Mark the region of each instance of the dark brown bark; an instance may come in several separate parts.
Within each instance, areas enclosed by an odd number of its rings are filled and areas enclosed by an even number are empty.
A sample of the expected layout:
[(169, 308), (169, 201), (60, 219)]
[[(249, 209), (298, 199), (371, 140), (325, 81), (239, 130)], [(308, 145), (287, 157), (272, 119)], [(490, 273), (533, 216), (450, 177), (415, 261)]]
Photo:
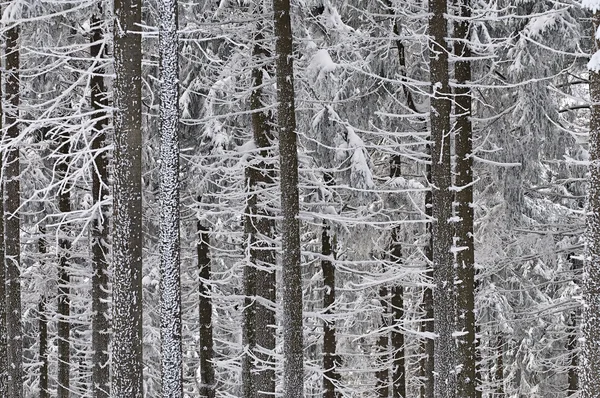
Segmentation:
[(454, 261), (451, 251), (454, 232), (451, 222), (453, 196), (451, 192), (450, 123), (451, 102), (450, 98), (447, 38), (448, 28), (447, 18), (448, 8), (447, 0), (429, 0), (430, 17), (429, 22), (430, 41), (429, 45), (431, 90), (430, 113), (431, 143), (432, 147), (431, 160), (431, 181), (433, 213), (433, 278), (435, 286), (433, 301), (435, 322), (434, 327), (436, 337), (434, 341), (434, 397), (439, 398), (455, 398), (456, 392), (455, 359), (455, 340), (453, 336), (455, 325)]
[[(48, 332), (47, 328), (48, 320), (46, 314), (47, 297), (42, 294), (38, 303), (38, 315), (39, 319), (38, 323), (39, 343), (39, 356), (38, 361), (40, 362), (39, 379), (39, 398), (49, 398), (48, 383), (49, 375), (48, 371), (49, 367), (48, 356)], [(38, 240), (38, 249), (40, 257), (40, 261), (43, 265), (47, 252), (47, 246), (45, 234), (46, 230), (44, 226), (40, 226), (39, 230), (40, 236)]]
[(113, 28), (115, 82), (114, 87), (114, 164), (113, 187), (114, 207), (113, 260), (112, 351), (112, 370), (111, 391), (113, 396), (123, 398), (139, 398), (143, 396), (142, 323), (142, 198), (141, 179), (142, 181), (141, 84), (141, 0), (114, 0), (115, 22)]
[[(335, 244), (335, 237), (331, 235), (331, 227), (327, 221), (323, 221), (321, 240), (321, 254), (322, 256), (321, 265), (323, 277), (323, 305), (325, 317), (331, 316), (335, 313), (334, 309), (336, 293), (335, 284), (336, 277), (334, 261), (336, 257)], [(342, 394), (338, 391), (337, 384), (341, 378), (336, 368), (339, 366), (339, 357), (336, 352), (337, 345), (336, 336), (336, 329), (335, 320), (325, 319), (323, 327), (323, 398), (339, 398)], [(330, 186), (334, 184), (333, 176), (328, 172), (325, 176), (325, 183)]]
[(198, 236), (197, 251), (199, 274), (199, 321), (200, 325), (199, 348), (200, 372), (200, 396), (203, 398), (215, 398), (215, 376), (213, 362), (214, 358), (212, 316), (212, 302), (210, 294), (211, 264), (209, 230), (198, 220), (197, 225)]
[(289, 0), (273, 0), (276, 60), (276, 71), (278, 110), (279, 149), (280, 153), (280, 174), (282, 218), (282, 280), (283, 328), (284, 339), (283, 346), (284, 368), (283, 373), (284, 381), (283, 398), (303, 398), (304, 377), (303, 366), (303, 306), (299, 224), (298, 166), (293, 65), (293, 44)]
[(462, 398), (476, 398), (477, 377), (476, 372), (475, 302), (475, 277), (473, 224), (474, 220), (473, 199), (472, 125), (471, 121), (472, 103), (471, 90), (467, 87), (471, 82), (471, 51), (468, 43), (470, 30), (471, 0), (456, 0), (455, 4), (459, 7), (461, 19), (454, 22), (454, 53), (459, 58), (455, 63), (455, 78), (457, 85), (455, 92), (455, 113), (456, 117), (455, 132), (455, 141), (456, 169), (455, 184), (458, 189), (455, 194), (456, 214), (459, 219), (455, 226), (456, 244), (459, 249), (456, 255), (457, 264), (456, 268), (457, 322), (457, 331), (464, 333), (457, 338), (457, 363), (463, 365), (457, 376), (457, 395)]
[(5, 90), (6, 98), (4, 112), (4, 120), (7, 131), (6, 137), (10, 146), (5, 155), (4, 174), (5, 178), (4, 185), (5, 198), (4, 207), (4, 227), (6, 274), (6, 306), (7, 340), (8, 385), (8, 398), (23, 398), (23, 392), (21, 301), (20, 264), (20, 216), (19, 212), (20, 202), (20, 159), (18, 138), (20, 131), (18, 122), (20, 99), (20, 85), (19, 70), (20, 66), (19, 51), (19, 25), (15, 25), (6, 32), (6, 77)]
[[(92, 397), (97, 398), (108, 398), (110, 394), (110, 368), (108, 352), (109, 348), (110, 330), (108, 304), (109, 295), (108, 278), (108, 267), (109, 229), (108, 206), (102, 203), (93, 220), (91, 231), (92, 243), (92, 341), (93, 352), (92, 375)], [(104, 37), (101, 27), (104, 13), (99, 2), (97, 13), (92, 15), (91, 26), (92, 30), (91, 41), (91, 56), (95, 63), (94, 73), (91, 78), (91, 94), (90, 101), (96, 117), (93, 132), (94, 136), (91, 145), (94, 152), (94, 169), (92, 173), (92, 196), (95, 204), (101, 203), (109, 197), (107, 137), (106, 131), (108, 99), (103, 75), (105, 71), (101, 65), (106, 55), (103, 45)]]

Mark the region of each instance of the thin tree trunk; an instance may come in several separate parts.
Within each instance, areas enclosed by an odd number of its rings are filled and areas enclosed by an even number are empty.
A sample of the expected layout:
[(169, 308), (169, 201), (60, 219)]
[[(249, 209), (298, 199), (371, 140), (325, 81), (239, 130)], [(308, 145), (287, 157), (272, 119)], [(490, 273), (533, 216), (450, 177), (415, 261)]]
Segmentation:
[(472, 109), (471, 90), (467, 86), (471, 81), (471, 63), (468, 59), (472, 54), (468, 43), (470, 30), (471, 0), (456, 0), (461, 19), (454, 22), (454, 53), (459, 58), (455, 63), (455, 78), (458, 85), (463, 85), (455, 88), (455, 112), (456, 116), (455, 137), (456, 171), (455, 184), (458, 188), (455, 194), (455, 201), (457, 205), (457, 215), (459, 219), (455, 226), (456, 244), (459, 248), (456, 254), (457, 267), (456, 273), (457, 315), (457, 331), (464, 333), (458, 337), (457, 346), (457, 363), (462, 367), (457, 376), (457, 395), (462, 398), (476, 398), (477, 377), (476, 372), (475, 302), (475, 277), (473, 224), (474, 220), (473, 203), (473, 186), (472, 133), (471, 113)]
[[(68, 228), (61, 226), (58, 230), (59, 235), (58, 246), (59, 244), (58, 285), (58, 294), (57, 298), (58, 302), (58, 336), (57, 340), (58, 360), (57, 393), (58, 398), (69, 398), (70, 392), (70, 291), (69, 260), (71, 246), (68, 236)], [(67, 176), (69, 164), (68, 158), (70, 150), (69, 137), (60, 133), (57, 151), (60, 157), (56, 166), (57, 175), (63, 182), (58, 193), (58, 209), (63, 217), (63, 222), (66, 222), (66, 218), (71, 211), (70, 198), (70, 184), (67, 180)]]
[[(4, 223), (4, 188), (3, 177), (4, 173), (3, 168), (3, 158), (0, 162), (0, 205), (0, 230), (0, 352), (7, 353), (7, 344), (6, 303), (6, 273)], [(4, 397), (8, 397), (8, 368), (7, 355), (0, 355), (0, 396)], [(3, 113), (1, 96), (2, 90), (2, 86), (0, 83), (0, 129), (2, 126), (2, 115)]]
[[(591, 105), (589, 144), (590, 161), (589, 166), (589, 179), (587, 216), (586, 247), (584, 277), (582, 290), (583, 296), (583, 305), (582, 328), (583, 336), (582, 361), (585, 365), (581, 367), (581, 398), (597, 398), (600, 394), (600, 315), (600, 255), (600, 70), (597, 65), (593, 65), (594, 69), (589, 72), (589, 85)], [(600, 25), (600, 10), (594, 10), (592, 21), (593, 29), (590, 34), (593, 39), (592, 52), (600, 50), (600, 40), (596, 39), (596, 33)]]
[[(376, 372), (377, 386), (376, 384), (377, 395), (382, 398), (387, 398), (389, 395), (389, 370), (387, 360), (389, 349), (389, 335), (386, 333), (382, 333), (377, 340), (377, 354), (379, 358), (379, 363), (377, 364), (379, 368)], [(380, 304), (382, 308), (382, 327), (388, 326), (389, 310), (389, 305), (388, 301), (389, 297), (389, 289), (386, 284), (382, 284), (378, 292)]]
[(6, 313), (7, 335), (8, 391), (8, 398), (23, 398), (22, 339), (20, 266), (20, 182), (19, 125), (17, 121), (19, 115), (20, 89), (19, 69), (20, 65), (18, 44), (19, 38), (19, 26), (16, 24), (6, 32), (6, 102), (4, 123), (7, 129), (7, 135), (9, 147), (5, 154), (4, 171), (5, 180), (4, 185), (5, 198), (4, 207), (4, 227), (6, 274)]
[(456, 393), (456, 383), (454, 354), (455, 350), (455, 341), (453, 335), (455, 331), (455, 307), (453, 257), (451, 250), (453, 238), (453, 229), (451, 224), (453, 196), (451, 192), (450, 131), (450, 115), (451, 107), (449, 83), (447, 36), (447, 0), (429, 0), (430, 17), (429, 21), (430, 49), (430, 78), (432, 91), (430, 117), (432, 149), (431, 160), (431, 181), (433, 212), (433, 274), (435, 289), (433, 300), (435, 323), (434, 328), (436, 336), (434, 350), (435, 363), (434, 394), (435, 398), (454, 398)]
[[(423, 355), (420, 361), (420, 366), (421, 376), (423, 380), (420, 390), (420, 398), (433, 398), (434, 390), (434, 380), (433, 376), (434, 368), (434, 339), (430, 337), (426, 337), (422, 343)], [(428, 286), (423, 290), (422, 306), (424, 313), (424, 319), (421, 323), (421, 332), (427, 333), (428, 336), (432, 336), (434, 332), (433, 289)], [(432, 222), (426, 224), (428, 236), (428, 240), (424, 250), (425, 257), (427, 261), (427, 270), (425, 274), (427, 281), (433, 281), (433, 271), (432, 267), (433, 259), (433, 241)], [(430, 189), (425, 196), (425, 214), (430, 220), (433, 215), (432, 206), (432, 193)], [(431, 182), (431, 166), (429, 163), (426, 167), (427, 180)], [(427, 144), (427, 152), (431, 156), (431, 147)]]
[(500, 335), (497, 341), (497, 357), (495, 374), (494, 376), (496, 384), (495, 387), (495, 397), (500, 398), (504, 397), (504, 365), (503, 361), (504, 349), (503, 351), (504, 342), (502, 336)]
[(180, 252), (179, 173), (179, 135), (178, 131), (179, 117), (178, 103), (179, 99), (178, 84), (178, 19), (177, 0), (164, 0), (157, 3), (160, 19), (159, 37), (160, 89), (160, 192), (161, 294), (162, 397), (167, 398), (183, 398), (183, 386), (181, 318)]
[[(579, 309), (571, 311), (570, 318), (568, 324), (569, 335), (566, 348), (569, 354), (570, 358), (567, 380), (568, 388), (567, 387), (568, 396), (571, 396), (577, 393), (579, 389), (579, 364), (577, 348), (578, 348), (578, 329), (577, 320), (581, 313)], [(570, 258), (571, 268), (574, 278), (582, 270), (583, 262), (579, 259), (573, 258), (571, 254)]]
[[(243, 398), (256, 398), (255, 374), (256, 364), (255, 358), (256, 344), (256, 269), (254, 264), (246, 264), (243, 271), (244, 304), (243, 311), (243, 334), (242, 338), (244, 350), (242, 361), (242, 390)], [(250, 251), (252, 251), (251, 247), (256, 244), (253, 223), (253, 215), (256, 205), (256, 195), (251, 192), (247, 201), (245, 223), (244, 222), (245, 232), (249, 240)], [(252, 169), (246, 168), (246, 180), (250, 191), (252, 184)], [(252, 257), (250, 254), (250, 262), (252, 262)]]
[(116, 78), (114, 88), (114, 183), (113, 194), (114, 198), (113, 273), (113, 304), (112, 383), (111, 388), (113, 396), (121, 398), (138, 398), (143, 396), (142, 383), (143, 379), (142, 344), (142, 206), (141, 183), (142, 176), (141, 159), (142, 140), (141, 131), (141, 0), (115, 0), (114, 5), (115, 22), (113, 29), (114, 35), (114, 50)]
[[(48, 371), (49, 367), (48, 356), (48, 335), (47, 326), (48, 320), (46, 314), (47, 297), (42, 293), (38, 303), (38, 315), (39, 319), (38, 323), (39, 343), (39, 357), (38, 361), (40, 362), (39, 387), (39, 398), (49, 398), (48, 383), (49, 375)], [(40, 236), (38, 240), (38, 249), (40, 257), (40, 262), (44, 263), (47, 252), (46, 231), (45, 226), (40, 226), (39, 230)]]
[(100, 207), (93, 220), (91, 232), (92, 240), (92, 345), (93, 349), (92, 380), (92, 398), (108, 398), (110, 394), (110, 368), (108, 352), (109, 348), (110, 332), (108, 302), (109, 296), (107, 255), (109, 244), (109, 229), (108, 206), (101, 204), (109, 195), (108, 182), (108, 154), (106, 148), (106, 131), (108, 99), (103, 75), (105, 71), (100, 65), (105, 57), (104, 36), (101, 26), (104, 13), (99, 2), (97, 13), (92, 15), (91, 56), (96, 64), (91, 80), (91, 95), (90, 102), (95, 113), (94, 134), (91, 145), (94, 152), (94, 169), (92, 173), (92, 196), (95, 203), (100, 203)]
[(197, 252), (199, 272), (199, 315), (200, 331), (199, 342), (200, 350), (199, 354), (200, 368), (200, 384), (201, 382), (200, 395), (203, 398), (215, 398), (215, 377), (213, 363), (214, 356), (213, 341), (212, 314), (212, 303), (210, 295), (210, 286), (208, 282), (211, 278), (210, 243), (207, 227), (206, 229), (199, 220), (197, 224), (198, 237)]
[(303, 362), (303, 306), (299, 224), (298, 166), (293, 66), (293, 43), (290, 16), (290, 0), (273, 0), (276, 59), (276, 71), (278, 110), (278, 126), (279, 132), (281, 203), (283, 219), (282, 226), (282, 273), (283, 331), (284, 337), (283, 348), (284, 366), (283, 375), (284, 381), (283, 398), (302, 398), (304, 381)]
[[(327, 317), (333, 315), (336, 295), (335, 282), (336, 278), (334, 261), (336, 257), (335, 238), (331, 234), (331, 227), (327, 221), (323, 221), (321, 241), (321, 252), (322, 256), (321, 265), (323, 277), (324, 292), (323, 299), (324, 316)], [(339, 398), (342, 394), (338, 391), (336, 383), (341, 379), (337, 369), (339, 365), (339, 358), (336, 352), (337, 345), (336, 338), (336, 326), (335, 321), (326, 319), (323, 326), (323, 398)], [(329, 173), (325, 173), (325, 183), (329, 186), (334, 185), (334, 181), (333, 176)]]
[[(404, 335), (400, 327), (403, 323), (404, 317), (404, 289), (400, 284), (396, 284), (391, 289), (391, 306), (393, 317), (393, 323), (394, 327), (391, 333), (391, 345), (393, 356), (392, 379), (392, 398), (406, 398), (406, 378), (405, 355), (405, 346)], [(402, 250), (400, 242), (400, 227), (395, 227), (392, 232), (392, 250), (391, 254), (392, 260), (398, 268), (402, 266)]]

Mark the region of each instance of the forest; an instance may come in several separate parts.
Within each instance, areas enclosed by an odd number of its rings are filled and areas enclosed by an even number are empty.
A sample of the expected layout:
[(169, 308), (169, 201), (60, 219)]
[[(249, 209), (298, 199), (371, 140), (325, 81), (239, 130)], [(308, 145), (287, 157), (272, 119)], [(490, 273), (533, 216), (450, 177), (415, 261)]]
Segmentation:
[(600, 0), (5, 0), (0, 3), (0, 333), (0, 398), (310, 398), (600, 398)]

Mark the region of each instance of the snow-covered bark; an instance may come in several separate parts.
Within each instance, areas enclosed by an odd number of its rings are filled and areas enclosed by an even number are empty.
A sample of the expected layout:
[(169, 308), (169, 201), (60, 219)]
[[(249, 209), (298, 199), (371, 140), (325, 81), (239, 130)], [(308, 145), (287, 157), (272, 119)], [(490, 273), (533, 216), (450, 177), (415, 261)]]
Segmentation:
[(4, 154), (4, 221), (6, 288), (7, 353), (8, 375), (8, 398), (21, 398), (23, 394), (23, 377), (21, 303), (21, 286), (20, 275), (21, 263), (20, 240), (21, 227), (20, 216), (20, 207), (21, 203), (19, 138), (20, 128), (18, 123), (20, 98), (19, 69), (20, 65), (19, 50), (19, 25), (13, 25), (6, 34), (6, 48), (5, 52), (6, 66), (5, 101), (3, 108), (4, 112), (4, 122), (9, 148)]
[(183, 394), (182, 383), (181, 301), (180, 263), (179, 164), (179, 99), (178, 42), (177, 31), (178, 23), (177, 0), (158, 0), (159, 20), (160, 97), (160, 231), (161, 251), (160, 255), (161, 281), (161, 332), (162, 364), (162, 396), (166, 398), (181, 398)]
[(109, 230), (108, 206), (104, 202), (109, 197), (108, 180), (108, 157), (106, 137), (106, 109), (108, 105), (107, 93), (103, 76), (104, 70), (102, 63), (105, 57), (104, 34), (102, 30), (102, 22), (103, 10), (100, 2), (92, 17), (91, 24), (92, 33), (90, 37), (91, 43), (90, 52), (95, 64), (94, 73), (90, 79), (90, 102), (95, 112), (94, 135), (91, 145), (92, 150), (96, 151), (94, 158), (94, 169), (92, 173), (92, 199), (99, 207), (92, 222), (91, 237), (92, 265), (93, 269), (92, 280), (92, 346), (93, 350), (92, 377), (92, 397), (97, 398), (108, 398), (110, 394), (110, 367), (108, 354), (110, 337), (110, 330), (108, 302), (109, 298), (108, 273)]
[(141, 0), (115, 0), (114, 5), (114, 67), (116, 75), (114, 86), (114, 163), (113, 185), (114, 207), (112, 318), (112, 396), (124, 398), (138, 398), (143, 396), (142, 383), (143, 378), (142, 347), (142, 205), (141, 184), (142, 175), (141, 160), (142, 146), (141, 123), (141, 58), (142, 60), (140, 26), (141, 20)]
[(456, 82), (454, 111), (456, 116), (455, 133), (455, 153), (456, 157), (455, 174), (455, 182), (456, 190), (455, 197), (457, 221), (455, 225), (456, 247), (456, 260), (457, 330), (460, 334), (457, 340), (457, 364), (460, 368), (457, 374), (457, 396), (464, 398), (476, 398), (476, 348), (474, 300), (475, 282), (473, 223), (474, 219), (473, 200), (473, 175), (471, 105), (471, 91), (468, 86), (471, 82), (471, 63), (468, 59), (472, 54), (468, 43), (470, 30), (471, 0), (460, 0), (459, 5), (460, 20), (454, 22), (454, 55), (460, 58), (455, 62), (455, 78)]
[[(6, 283), (5, 266), (4, 221), (4, 212), (0, 210), (0, 352), (7, 352), (7, 335), (6, 312), (6, 302), (5, 287)], [(5, 354), (0, 357), (0, 396), (8, 396), (8, 383), (7, 376), (8, 368), (7, 357)], [(0, 175), (0, 209), (3, 209), (4, 198), (3, 181)], [(2, 105), (0, 100), (0, 115), (2, 115)], [(0, 161), (0, 171), (2, 168), (2, 161)], [(0, 127), (2, 123), (0, 116)]]
[(281, 203), (283, 219), (282, 224), (282, 279), (283, 325), (284, 389), (283, 398), (300, 398), (304, 396), (303, 387), (303, 306), (301, 260), (300, 251), (299, 215), (298, 165), (293, 64), (293, 44), (290, 14), (290, 0), (273, 0), (274, 26), (276, 41), (276, 72), (278, 111), (277, 120), (279, 135)]
[(450, 149), (450, 117), (451, 105), (449, 83), (447, 35), (447, 0), (430, 0), (429, 5), (430, 16), (429, 23), (430, 44), (429, 48), (430, 58), (431, 105), (430, 114), (431, 142), (431, 177), (433, 224), (432, 232), (433, 240), (433, 279), (435, 286), (433, 298), (435, 339), (434, 358), (434, 397), (439, 398), (454, 398), (456, 393), (455, 355), (455, 341), (453, 335), (455, 328), (455, 306), (454, 283), (453, 256), (451, 252), (453, 236), (453, 229), (450, 223), (452, 215), (452, 207)]
[[(584, 342), (582, 350), (581, 373), (581, 398), (590, 398), (597, 397), (600, 393), (600, 70), (595, 68), (589, 71), (589, 85), (591, 104), (591, 111), (589, 141), (590, 148), (589, 183), (587, 211), (586, 254), (584, 270), (583, 293), (583, 309), (582, 326)], [(596, 51), (600, 50), (600, 42), (597, 38), (597, 31), (600, 26), (600, 10), (595, 6), (593, 16), (592, 49)]]

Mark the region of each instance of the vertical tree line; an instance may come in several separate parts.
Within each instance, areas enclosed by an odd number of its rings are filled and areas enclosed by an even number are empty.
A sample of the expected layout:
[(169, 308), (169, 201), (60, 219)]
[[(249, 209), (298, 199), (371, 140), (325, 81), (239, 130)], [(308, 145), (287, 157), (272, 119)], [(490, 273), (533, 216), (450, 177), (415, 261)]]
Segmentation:
[[(429, 0), (426, 7), (418, 1), (305, 0), (179, 3), (175, 0), (123, 0), (75, 3), (22, 0), (4, 5), (1, 124), (0, 315), (0, 360), (0, 396), (81, 397), (245, 397), (359, 396), (440, 398), (502, 396), (594, 397), (598, 395), (598, 269), (600, 89), (598, 40), (589, 34), (589, 20), (595, 33), (600, 25), (600, 3), (522, 2), (505, 7), (497, 2)], [(590, 63), (583, 62), (585, 48), (592, 52)]]

